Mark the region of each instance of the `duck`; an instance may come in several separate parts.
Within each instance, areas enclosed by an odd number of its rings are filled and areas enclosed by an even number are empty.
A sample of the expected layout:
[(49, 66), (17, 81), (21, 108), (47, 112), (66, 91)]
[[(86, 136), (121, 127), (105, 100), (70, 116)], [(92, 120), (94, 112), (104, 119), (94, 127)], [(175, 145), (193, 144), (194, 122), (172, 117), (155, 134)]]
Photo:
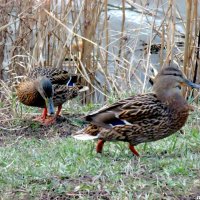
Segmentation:
[[(67, 70), (55, 68), (56, 67), (36, 67), (28, 73), (27, 78), (21, 82), (16, 86), (16, 90), (17, 96), (20, 102), (28, 106), (44, 108), (43, 112), (41, 116), (35, 118), (34, 121), (38, 121), (46, 125), (54, 123), (56, 119), (61, 113), (63, 103), (79, 95), (80, 92), (87, 90), (87, 88), (84, 88), (81, 84), (77, 84), (79, 76), (75, 74), (69, 74)], [(56, 114), (54, 107), (58, 107)], [(48, 118), (48, 112), (50, 116)]]
[(138, 94), (125, 99), (120, 100), (113, 104), (104, 107), (96, 111), (85, 116), (84, 120), (89, 123), (86, 127), (73, 134), (73, 138), (80, 140), (92, 140), (96, 139), (98, 140), (96, 148), (97, 153), (101, 153), (105, 142), (108, 141), (120, 141), (127, 142), (131, 151), (135, 156), (139, 156), (138, 152), (135, 148), (135, 146), (141, 143), (153, 142), (167, 137), (175, 133), (183, 127), (186, 122), (190, 112), (194, 110), (193, 106), (189, 105), (183, 96), (182, 89), (185, 85), (194, 88), (200, 88), (200, 85), (189, 81), (176, 64), (170, 63), (162, 68), (155, 77), (152, 92), (142, 94)]

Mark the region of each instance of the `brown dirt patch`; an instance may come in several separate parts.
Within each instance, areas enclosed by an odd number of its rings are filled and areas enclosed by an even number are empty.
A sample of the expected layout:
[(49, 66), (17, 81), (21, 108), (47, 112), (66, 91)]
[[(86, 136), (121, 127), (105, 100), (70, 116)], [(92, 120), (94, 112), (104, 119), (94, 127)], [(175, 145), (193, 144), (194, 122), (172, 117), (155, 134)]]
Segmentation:
[(180, 196), (179, 199), (182, 200), (196, 200), (200, 199), (200, 186), (198, 187), (193, 188), (189, 195), (185, 196)]
[(17, 125), (3, 124), (3, 126), (0, 126), (0, 146), (6, 145), (9, 140), (9, 142), (12, 140), (16, 140), (16, 138), (27, 137), (34, 137), (38, 139), (56, 137), (54, 136), (62, 137), (66, 137), (70, 135), (83, 127), (85, 123), (81, 118), (84, 116), (80, 114), (63, 114), (63, 115), (57, 118), (56, 123), (53, 124), (48, 126), (42, 125), (41, 123), (33, 121), (33, 119), (31, 118), (23, 119), (19, 119)]
[[(90, 190), (86, 191), (73, 189), (75, 190), (68, 192), (64, 192), (61, 194), (56, 194), (53, 190), (55, 189), (49, 191), (45, 191), (41, 194), (39, 199), (41, 200), (54, 199), (62, 200), (75, 199), (79, 199), (85, 197), (86, 197), (89, 199), (102, 199), (109, 200), (111, 199), (111, 195), (109, 193), (102, 189), (96, 190)], [(77, 186), (81, 184), (91, 185), (93, 181), (93, 177), (88, 175), (83, 175), (85, 176), (80, 176), (76, 178), (64, 177), (57, 177), (53, 178), (58, 180), (60, 184), (68, 185), (66, 184), (71, 185), (75, 188)]]
[(39, 199), (42, 200), (67, 200), (76, 199), (80, 199), (84, 197), (87, 197), (88, 199), (95, 200), (100, 200), (98, 199), (106, 200), (110, 200), (112, 199), (109, 193), (103, 190), (101, 192), (101, 190), (99, 191), (85, 191), (73, 192), (69, 192), (65, 194), (57, 195), (47, 192), (42, 194)]
[[(69, 177), (51, 177), (48, 179), (35, 179), (30, 181), (29, 184), (40, 184), (42, 185), (47, 183), (51, 185), (52, 182), (57, 184), (53, 187), (48, 190), (44, 190), (39, 193), (32, 196), (29, 192), (22, 188), (19, 188), (14, 190), (9, 194), (13, 199), (17, 199), (21, 194), (21, 199), (23, 200), (28, 199), (32, 199), (34, 196), (34, 199), (45, 200), (59, 200), (80, 199), (90, 199), (94, 200), (98, 199), (107, 200), (111, 200), (112, 198), (110, 192), (104, 190), (103, 188), (103, 184), (100, 179), (98, 183), (99, 187), (99, 190), (94, 190), (96, 189), (92, 188), (93, 185), (94, 177), (93, 177), (89, 175), (85, 175), (81, 176), (81, 175), (73, 178)], [(62, 192), (57, 190), (61, 187), (60, 186), (66, 187), (70, 186), (72, 190), (65, 191), (65, 189)], [(91, 188), (91, 189), (84, 190), (80, 187), (83, 185), (92, 187)]]

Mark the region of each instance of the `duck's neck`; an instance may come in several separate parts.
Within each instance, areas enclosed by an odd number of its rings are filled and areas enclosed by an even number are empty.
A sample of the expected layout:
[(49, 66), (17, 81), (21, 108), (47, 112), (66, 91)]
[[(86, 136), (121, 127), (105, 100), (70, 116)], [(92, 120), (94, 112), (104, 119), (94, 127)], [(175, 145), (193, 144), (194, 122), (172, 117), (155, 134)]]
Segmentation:
[(180, 93), (169, 94), (165, 92), (159, 92), (161, 93), (157, 93), (157, 97), (161, 102), (165, 104), (171, 109), (178, 111), (188, 110), (189, 108), (189, 106), (187, 102), (184, 98)]

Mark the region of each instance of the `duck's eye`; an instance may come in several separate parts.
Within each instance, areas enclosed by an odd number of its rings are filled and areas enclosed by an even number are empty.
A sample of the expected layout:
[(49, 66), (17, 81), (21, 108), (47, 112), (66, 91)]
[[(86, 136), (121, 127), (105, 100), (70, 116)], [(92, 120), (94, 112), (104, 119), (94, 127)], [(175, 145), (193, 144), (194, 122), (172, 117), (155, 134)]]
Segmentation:
[(176, 86), (176, 87), (181, 90), (181, 86), (179, 85)]

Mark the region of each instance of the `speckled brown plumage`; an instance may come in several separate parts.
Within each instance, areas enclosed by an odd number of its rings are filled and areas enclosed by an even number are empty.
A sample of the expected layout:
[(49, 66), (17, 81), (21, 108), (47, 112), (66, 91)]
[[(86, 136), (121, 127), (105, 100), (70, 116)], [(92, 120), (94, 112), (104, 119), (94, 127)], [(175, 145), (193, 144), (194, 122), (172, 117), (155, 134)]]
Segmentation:
[(72, 87), (68, 87), (65, 85), (63, 85), (53, 84), (54, 92), (53, 100), (54, 104), (54, 106), (58, 106), (63, 104), (64, 103), (68, 100), (72, 99), (78, 96), (79, 95), (79, 91), (84, 87), (81, 85), (76, 85)]
[(44, 108), (46, 105), (45, 106), (45, 101), (43, 97), (40, 94), (37, 89), (37, 86), (35, 81), (27, 81), (25, 82), (21, 82), (17, 87), (17, 95), (20, 102), (28, 106)]
[(189, 105), (182, 95), (181, 86), (186, 84), (192, 87), (200, 88), (200, 86), (188, 81), (177, 67), (172, 65), (161, 70), (156, 77), (152, 93), (141, 94), (133, 96), (115, 103), (86, 116), (85, 120), (91, 123), (84, 129), (78, 132), (74, 136), (75, 138), (84, 140), (84, 138), (90, 139), (89, 134), (92, 139), (98, 138), (100, 140), (97, 147), (97, 152), (101, 152), (105, 141), (122, 141), (127, 142), (131, 145), (129, 147), (135, 155), (140, 155), (135, 151), (134, 146), (144, 142), (149, 142), (158, 140), (169, 136), (179, 130), (186, 122), (190, 111), (192, 111), (193, 107)]
[[(95, 135), (99, 134), (99, 138), (108, 141), (112, 141), (117, 140), (131, 143), (131, 145), (136, 145), (143, 142), (148, 142), (158, 140), (166, 137), (179, 130), (185, 123), (190, 111), (190, 107), (186, 106), (179, 110), (171, 109), (167, 106), (158, 100), (156, 95), (153, 93), (148, 93), (135, 96), (129, 98), (118, 102), (112, 106), (97, 113), (103, 113), (105, 116), (101, 122), (101, 126), (98, 130), (95, 124), (99, 124), (93, 120), (93, 124), (88, 126), (84, 132), (90, 134)], [(126, 120), (129, 124), (120, 125), (107, 129), (106, 125), (114, 121), (116, 118), (114, 114), (112, 114), (113, 110), (121, 120)], [(86, 120), (90, 121), (91, 117), (90, 115), (86, 116)], [(105, 111), (109, 116), (107, 120)], [(103, 123), (105, 123), (105, 129)]]
[(69, 74), (68, 71), (65, 70), (52, 67), (36, 67), (28, 73), (28, 77), (34, 80), (35, 79), (36, 79), (40, 76), (44, 76), (48, 78), (49, 78), (53, 85), (54, 84), (58, 84), (62, 85), (67, 83), (67, 82), (71, 76), (77, 77), (77, 75), (73, 74)]

